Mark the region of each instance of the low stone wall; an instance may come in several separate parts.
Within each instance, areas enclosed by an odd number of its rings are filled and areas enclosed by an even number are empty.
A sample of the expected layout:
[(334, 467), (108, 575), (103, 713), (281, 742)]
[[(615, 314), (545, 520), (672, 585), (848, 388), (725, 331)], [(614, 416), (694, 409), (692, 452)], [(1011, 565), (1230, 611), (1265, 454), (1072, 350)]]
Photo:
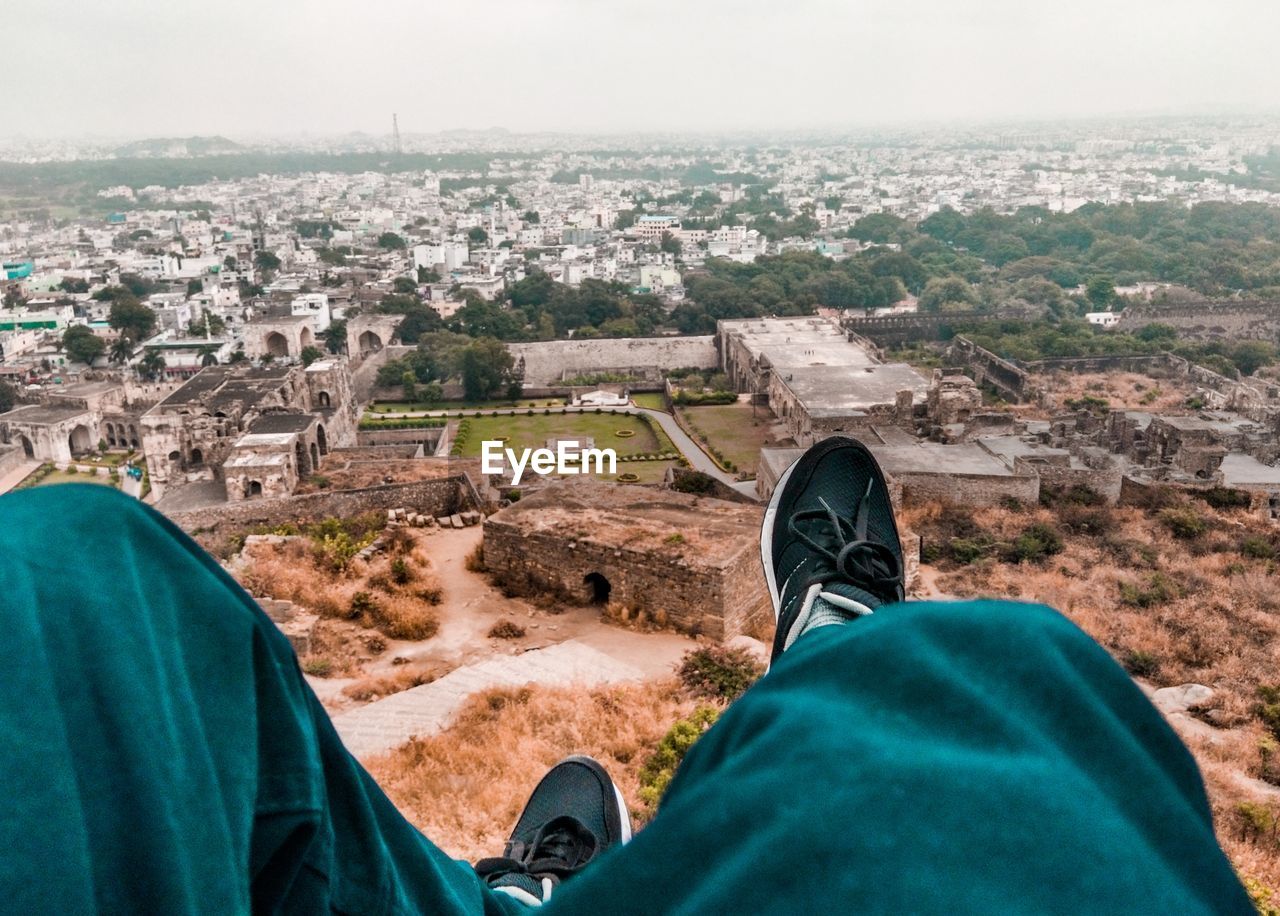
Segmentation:
[(246, 531), (258, 527), (273, 527), (292, 522), (315, 521), (332, 517), (350, 517), (369, 512), (405, 507), (422, 514), (440, 517), (475, 509), (460, 475), (446, 478), (385, 485), (355, 490), (344, 490), (298, 495), (273, 499), (250, 500), (173, 513), (169, 516), (178, 526), (215, 554), (224, 554), (227, 544)]
[(1016, 472), (1034, 474), (1039, 477), (1041, 487), (1048, 487), (1066, 490), (1076, 486), (1085, 486), (1104, 497), (1109, 504), (1116, 504), (1120, 498), (1123, 475), (1118, 465), (1109, 469), (1082, 468), (1051, 464), (1042, 461), (1028, 460), (1018, 456), (1013, 464)]
[(900, 473), (893, 476), (902, 486), (907, 501), (925, 501), (935, 499), (966, 505), (997, 505), (1008, 499), (1033, 504), (1039, 501), (1040, 478), (1033, 475), (1002, 476), (961, 474), (940, 471), (936, 473)]
[(674, 466), (668, 469), (664, 477), (663, 488), (686, 493), (693, 493), (727, 501), (754, 504), (759, 501), (702, 472), (687, 468)]
[(977, 385), (989, 385), (1007, 400), (1015, 402), (1034, 399), (1035, 389), (1027, 372), (963, 336), (956, 336), (948, 349), (947, 356), (970, 370)]
[(357, 433), (357, 447), (394, 446), (409, 444), (421, 444), (428, 455), (434, 452), (446, 428), (442, 426), (405, 429), (360, 429)]

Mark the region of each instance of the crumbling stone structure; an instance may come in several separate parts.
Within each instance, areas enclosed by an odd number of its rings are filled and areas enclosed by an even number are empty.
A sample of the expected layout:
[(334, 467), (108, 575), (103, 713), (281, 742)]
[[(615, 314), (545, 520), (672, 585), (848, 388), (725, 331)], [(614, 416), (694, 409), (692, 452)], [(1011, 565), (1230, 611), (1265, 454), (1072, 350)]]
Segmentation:
[(723, 640), (741, 634), (761, 636), (772, 626), (772, 614), (759, 557), (758, 541), (762, 512), (759, 507), (678, 493), (602, 483), (585, 478), (552, 484), (491, 516), (484, 522), (484, 565), (507, 591), (517, 595), (551, 594), (571, 602), (604, 606), (624, 619), (637, 619)]

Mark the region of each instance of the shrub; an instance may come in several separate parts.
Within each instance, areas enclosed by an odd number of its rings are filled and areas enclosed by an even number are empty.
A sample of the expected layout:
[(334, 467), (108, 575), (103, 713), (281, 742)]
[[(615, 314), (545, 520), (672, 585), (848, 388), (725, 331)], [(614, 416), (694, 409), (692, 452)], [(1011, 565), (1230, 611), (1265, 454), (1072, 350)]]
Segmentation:
[(1180, 597), (1181, 590), (1164, 573), (1156, 572), (1151, 575), (1145, 585), (1134, 582), (1121, 582), (1119, 586), (1120, 600), (1124, 604), (1145, 609)]
[(700, 706), (687, 717), (677, 720), (663, 737), (640, 771), (638, 796), (650, 815), (656, 811), (663, 795), (681, 762), (698, 739), (712, 726), (719, 716), (719, 710), (710, 706)]
[(1261, 685), (1256, 689), (1260, 701), (1254, 708), (1254, 712), (1266, 727), (1272, 732), (1275, 737), (1280, 738), (1280, 685)]
[(948, 545), (948, 552), (952, 560), (963, 565), (972, 564), (986, 554), (991, 545), (989, 540), (985, 538), (952, 538)]
[(1192, 540), (1201, 536), (1207, 528), (1207, 524), (1204, 518), (1192, 508), (1188, 506), (1166, 508), (1159, 511), (1158, 517), (1162, 524), (1177, 538), (1185, 540)]
[(664, 540), (664, 543), (670, 545), (677, 545), (685, 543), (685, 538), (682, 533), (677, 532), (667, 536)]
[(1074, 484), (1069, 487), (1042, 486), (1039, 499), (1042, 505), (1049, 507), (1064, 504), (1071, 504), (1089, 506), (1098, 506), (1105, 503), (1105, 497), (1100, 493), (1084, 484)]
[(307, 674), (317, 677), (326, 677), (330, 675), (333, 669), (332, 661), (328, 658), (321, 656), (308, 656), (303, 659), (301, 665), (303, 671)]
[(495, 622), (488, 632), (488, 637), (502, 639), (514, 639), (524, 637), (526, 633), (525, 628), (511, 620), (506, 619)]
[(722, 699), (730, 702), (736, 699), (764, 673), (765, 666), (746, 650), (738, 647), (709, 646), (686, 652), (678, 669), (678, 676), (685, 687), (698, 696)]
[(352, 595), (349, 605), (347, 616), (352, 619), (371, 617), (376, 614), (379, 609), (379, 604), (372, 594), (366, 591), (358, 591)]
[(485, 568), (482, 543), (478, 543), (474, 549), (466, 556), (464, 563), (465, 568), (469, 571), (474, 572), (483, 572)]
[(397, 557), (390, 563), (390, 573), (392, 581), (401, 586), (408, 584), (414, 578), (415, 573), (403, 557)]
[(1265, 538), (1258, 536), (1248, 536), (1240, 543), (1239, 552), (1244, 556), (1255, 559), (1273, 559), (1275, 555), (1275, 549), (1271, 542)]
[(1141, 650), (1131, 650), (1122, 659), (1123, 667), (1132, 675), (1138, 677), (1152, 677), (1158, 673), (1160, 666), (1159, 660), (1154, 654)]
[(1004, 552), (1006, 561), (1019, 563), (1028, 562), (1038, 562), (1048, 557), (1062, 552), (1063, 544), (1060, 535), (1051, 527), (1043, 523), (1035, 523), (1022, 532)]
[(1059, 521), (1073, 534), (1100, 536), (1114, 530), (1116, 526), (1115, 516), (1109, 507), (1073, 502), (1065, 502), (1058, 505), (1056, 513)]
[(1206, 503), (1213, 508), (1222, 510), (1242, 508), (1248, 508), (1251, 504), (1251, 498), (1248, 492), (1226, 487), (1212, 487), (1207, 489), (1191, 490), (1190, 494)]

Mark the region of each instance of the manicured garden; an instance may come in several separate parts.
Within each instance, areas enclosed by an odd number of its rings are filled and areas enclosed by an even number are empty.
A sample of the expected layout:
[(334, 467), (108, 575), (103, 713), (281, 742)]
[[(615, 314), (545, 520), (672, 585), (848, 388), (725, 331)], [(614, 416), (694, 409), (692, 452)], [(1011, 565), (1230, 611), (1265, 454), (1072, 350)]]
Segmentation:
[(754, 475), (761, 447), (768, 445), (770, 441), (769, 431), (776, 419), (767, 407), (736, 403), (726, 405), (677, 408), (691, 434), (726, 468), (748, 476)]

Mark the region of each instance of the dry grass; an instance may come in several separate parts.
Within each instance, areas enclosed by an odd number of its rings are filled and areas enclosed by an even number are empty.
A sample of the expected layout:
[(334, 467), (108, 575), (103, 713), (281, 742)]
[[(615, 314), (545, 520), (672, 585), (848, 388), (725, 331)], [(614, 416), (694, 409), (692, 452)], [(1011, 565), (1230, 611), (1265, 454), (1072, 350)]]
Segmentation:
[(1179, 410), (1194, 391), (1194, 387), (1180, 379), (1157, 379), (1137, 373), (1081, 373), (1055, 372), (1050, 374), (1037, 376), (1036, 381), (1050, 396), (1051, 404), (1061, 408), (1068, 400), (1076, 400), (1088, 397), (1103, 398), (1111, 407), (1166, 412)]
[(1063, 536), (1064, 552), (1037, 564), (1012, 564), (987, 556), (967, 565), (940, 559), (938, 589), (958, 597), (994, 596), (1033, 600), (1058, 608), (1102, 644), (1133, 673), (1160, 687), (1194, 682), (1213, 687), (1215, 695), (1196, 715), (1220, 729), (1213, 738), (1188, 742), (1206, 775), (1220, 838), (1241, 872), (1280, 888), (1280, 844), (1275, 836), (1250, 835), (1238, 805), (1259, 799), (1280, 814), (1280, 792), (1250, 778), (1280, 785), (1280, 748), (1258, 717), (1259, 687), (1280, 683), (1280, 593), (1275, 586), (1275, 546), (1280, 539), (1272, 525), (1243, 511), (1216, 510), (1196, 500), (1180, 507), (1205, 522), (1202, 534), (1175, 538), (1159, 501), (1149, 508), (1061, 505), (1052, 508), (964, 510), (932, 503), (907, 509), (903, 522), (935, 546), (955, 537), (1007, 539), (1033, 521), (1055, 526)]
[[(432, 637), (439, 628), (439, 615), (435, 608), (443, 598), (440, 583), (432, 571), (422, 534), (401, 527), (387, 537), (384, 550), (366, 562), (355, 559), (340, 571), (323, 561), (306, 539), (292, 539), (279, 544), (256, 544), (246, 549), (246, 561), (237, 575), (242, 585), (254, 595), (289, 600), (326, 618), (352, 621), (366, 629), (373, 629), (393, 639), (420, 640)], [(329, 632), (331, 646), (313, 653), (331, 658), (331, 673), (351, 673), (351, 665), (339, 664), (343, 631), (334, 629)], [(360, 633), (352, 633), (351, 638), (364, 638)]]
[(647, 757), (676, 719), (688, 714), (695, 706), (673, 679), (657, 682), (590, 689), (533, 687), (491, 690), (471, 697), (448, 729), (435, 736), (416, 740), (389, 755), (369, 762), (369, 771), (403, 813), (451, 856), (471, 860), (500, 853), (510, 830), (535, 785), (549, 767), (570, 754), (590, 754), (602, 763), (618, 785), (632, 811), (643, 809), (638, 796), (638, 774)]
[(413, 668), (401, 668), (394, 673), (366, 678), (343, 688), (342, 693), (351, 699), (362, 702), (371, 701), (435, 681), (435, 675), (429, 671)]

